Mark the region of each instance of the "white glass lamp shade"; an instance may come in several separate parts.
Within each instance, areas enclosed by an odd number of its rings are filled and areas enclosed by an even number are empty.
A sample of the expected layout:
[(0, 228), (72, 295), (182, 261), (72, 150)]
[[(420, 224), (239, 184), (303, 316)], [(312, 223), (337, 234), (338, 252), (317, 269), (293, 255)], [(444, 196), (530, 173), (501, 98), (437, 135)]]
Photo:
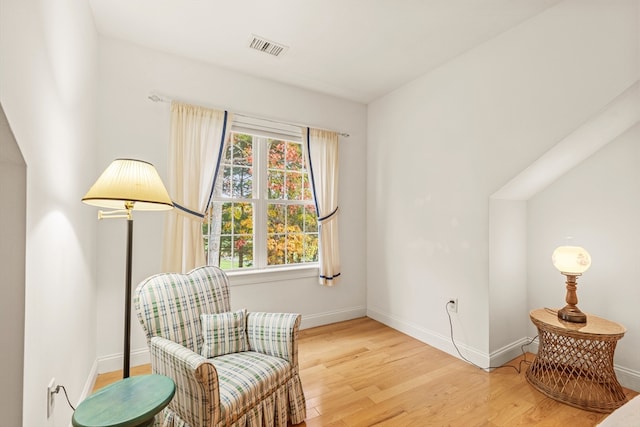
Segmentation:
[(591, 259), (589, 253), (583, 248), (576, 246), (562, 246), (557, 248), (556, 248), (552, 255), (552, 261), (554, 266), (563, 274), (580, 275), (586, 271), (591, 266)]
[(126, 209), (125, 202), (133, 202), (132, 210), (167, 210), (173, 208), (173, 204), (163, 183), (154, 166), (148, 162), (132, 159), (116, 159), (106, 169), (82, 199), (84, 203), (95, 206), (114, 209)]

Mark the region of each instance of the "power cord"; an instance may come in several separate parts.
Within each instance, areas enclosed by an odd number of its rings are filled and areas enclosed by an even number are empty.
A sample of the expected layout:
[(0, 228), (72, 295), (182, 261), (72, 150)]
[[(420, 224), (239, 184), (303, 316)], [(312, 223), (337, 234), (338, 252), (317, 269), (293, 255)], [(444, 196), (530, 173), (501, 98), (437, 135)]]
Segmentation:
[(57, 385), (55, 389), (55, 390), (52, 391), (52, 394), (58, 394), (61, 388), (64, 392), (67, 402), (73, 411), (75, 411), (75, 408), (71, 403), (68, 396), (66, 388), (62, 385)]
[(461, 352), (458, 347), (454, 339), (453, 327), (451, 315), (448, 309), (449, 304), (455, 303), (452, 301), (447, 301), (445, 308), (448, 317), (450, 329), (450, 335), (451, 341), (458, 354), (463, 360), (480, 369), (486, 370), (504, 368), (513, 368), (519, 375), (522, 371), (522, 363), (530, 364), (533, 362), (526, 360), (526, 353), (524, 347), (528, 346), (535, 341), (538, 336), (538, 334), (528, 342), (520, 346), (523, 358), (517, 367), (509, 364), (505, 365), (497, 366), (481, 367), (465, 357)]

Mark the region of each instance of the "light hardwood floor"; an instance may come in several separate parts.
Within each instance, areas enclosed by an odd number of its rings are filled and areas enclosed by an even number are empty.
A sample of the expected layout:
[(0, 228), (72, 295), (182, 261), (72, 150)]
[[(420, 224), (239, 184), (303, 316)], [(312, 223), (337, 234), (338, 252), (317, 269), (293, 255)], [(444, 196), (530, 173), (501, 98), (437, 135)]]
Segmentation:
[[(510, 368), (495, 370), (489, 373), (368, 318), (363, 318), (301, 331), (299, 343), (300, 373), (307, 402), (307, 420), (298, 426), (310, 427), (377, 426), (556, 426), (569, 425), (573, 427), (594, 426), (607, 414), (593, 413), (562, 404), (544, 396), (529, 385), (525, 378), (526, 364), (522, 364), (522, 373)], [(98, 376), (94, 390), (121, 378), (121, 371)], [(150, 365), (132, 369), (133, 375), (150, 373)], [(518, 368), (522, 356), (509, 363)], [(629, 390), (625, 390), (629, 398), (639, 393)], [(526, 357), (530, 362), (534, 356), (529, 353)]]

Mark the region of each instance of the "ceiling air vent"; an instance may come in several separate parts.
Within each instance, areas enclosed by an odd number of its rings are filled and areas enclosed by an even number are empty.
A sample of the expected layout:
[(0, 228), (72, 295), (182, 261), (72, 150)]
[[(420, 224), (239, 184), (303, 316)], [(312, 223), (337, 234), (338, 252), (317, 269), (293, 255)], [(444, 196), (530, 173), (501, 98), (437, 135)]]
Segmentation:
[(288, 48), (287, 46), (277, 43), (262, 37), (256, 35), (252, 35), (250, 40), (249, 47), (258, 51), (260, 51), (277, 57), (286, 51)]

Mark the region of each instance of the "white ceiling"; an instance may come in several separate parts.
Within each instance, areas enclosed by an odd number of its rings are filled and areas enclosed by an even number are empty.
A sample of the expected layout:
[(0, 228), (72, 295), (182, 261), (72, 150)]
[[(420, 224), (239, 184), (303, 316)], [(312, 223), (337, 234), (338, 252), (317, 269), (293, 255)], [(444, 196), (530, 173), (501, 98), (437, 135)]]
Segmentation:
[[(250, 0), (89, 0), (99, 34), (125, 40), (147, 47), (203, 61), (241, 72), (286, 83), (363, 103), (367, 103), (432, 70), (447, 61), (534, 16), (561, 0)], [(247, 48), (252, 33), (288, 46), (288, 50), (278, 58)]]

